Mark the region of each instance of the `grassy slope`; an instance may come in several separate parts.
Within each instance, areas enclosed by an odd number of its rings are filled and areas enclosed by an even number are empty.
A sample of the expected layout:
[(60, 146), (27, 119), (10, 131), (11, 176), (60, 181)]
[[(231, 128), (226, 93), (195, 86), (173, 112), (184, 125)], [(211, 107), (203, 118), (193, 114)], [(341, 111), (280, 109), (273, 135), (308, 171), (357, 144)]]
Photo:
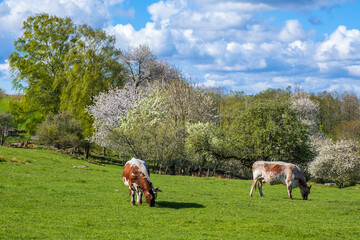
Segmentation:
[[(160, 187), (164, 192), (159, 194), (155, 209), (146, 205), (131, 207), (128, 191), (121, 179), (122, 168), (117, 166), (103, 166), (93, 165), (58, 154), (44, 150), (16, 149), (0, 147), (0, 155), (8, 161), (0, 163), (0, 239), (246, 239), (279, 239), (283, 238), (302, 239), (360, 239), (360, 195), (359, 186), (343, 189), (321, 186), (314, 186), (307, 202), (302, 200), (299, 189), (294, 190), (295, 201), (288, 200), (285, 186), (271, 186), (265, 185), (263, 189), (265, 198), (261, 199), (257, 190), (253, 198), (248, 197), (251, 181), (175, 176), (151, 175), (155, 187)], [(73, 168), (74, 165), (88, 164), (92, 170)]]
[(0, 97), (0, 112), (6, 112), (8, 107), (7, 106), (7, 105), (11, 98), (10, 96), (6, 96), (4, 97)]

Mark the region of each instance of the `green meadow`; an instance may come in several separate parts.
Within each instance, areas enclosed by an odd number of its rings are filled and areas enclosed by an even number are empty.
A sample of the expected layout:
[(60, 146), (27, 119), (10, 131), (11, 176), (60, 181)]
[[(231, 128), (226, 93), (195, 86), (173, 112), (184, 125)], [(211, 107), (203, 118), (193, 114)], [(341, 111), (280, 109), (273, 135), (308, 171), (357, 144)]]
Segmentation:
[[(265, 198), (260, 198), (258, 190), (251, 199), (249, 195), (251, 181), (230, 179), (202, 178), (185, 176), (151, 175), (154, 186), (160, 188), (163, 192), (159, 193), (155, 208), (151, 208), (146, 204), (139, 206), (131, 206), (127, 188), (122, 181), (122, 167), (111, 165), (100, 166), (47, 150), (37, 149), (19, 149), (0, 147), (0, 239), (360, 239), (360, 185), (342, 189), (314, 184), (308, 201), (301, 200), (301, 195), (298, 188), (293, 191), (295, 199), (291, 201), (287, 197), (286, 187), (280, 185), (274, 186), (264, 185), (263, 190)], [(87, 165), (91, 169), (73, 168), (81, 165)]]

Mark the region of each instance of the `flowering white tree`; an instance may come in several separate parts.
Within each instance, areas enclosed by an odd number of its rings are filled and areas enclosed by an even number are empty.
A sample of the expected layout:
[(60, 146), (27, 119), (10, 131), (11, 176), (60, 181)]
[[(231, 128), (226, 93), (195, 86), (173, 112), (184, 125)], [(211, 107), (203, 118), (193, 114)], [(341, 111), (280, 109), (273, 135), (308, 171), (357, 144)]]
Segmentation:
[(134, 156), (145, 160), (166, 159), (171, 157), (171, 149), (166, 148), (172, 143), (171, 139), (176, 137), (173, 133), (172, 135), (173, 129), (172, 124), (168, 121), (167, 116), (168, 108), (167, 110), (168, 103), (161, 94), (161, 90), (155, 90), (148, 93), (133, 105), (133, 109), (129, 110), (127, 114), (119, 117), (118, 127), (114, 129), (114, 133), (112, 140), (114, 145), (119, 149), (130, 153)]
[(319, 103), (312, 101), (309, 94), (305, 92), (299, 92), (292, 94), (292, 95), (290, 99), (292, 108), (293, 109), (298, 112), (298, 118), (304, 123), (310, 127), (311, 133), (315, 133), (316, 132), (319, 121), (318, 117), (319, 117), (320, 112), (319, 107)]
[(343, 187), (346, 181), (352, 182), (360, 179), (360, 156), (359, 154), (360, 148), (359, 144), (354, 141), (346, 140), (339, 141), (334, 143), (328, 139), (319, 143), (318, 150), (318, 154), (314, 161), (310, 163), (308, 168), (310, 173), (313, 177), (318, 178), (330, 180), (336, 182), (339, 187)]
[(119, 120), (121, 116), (126, 116), (128, 111), (133, 109), (133, 106), (138, 102), (139, 96), (130, 86), (126, 88), (120, 89), (119, 88), (111, 89), (107, 92), (103, 92), (96, 96), (94, 100), (94, 104), (88, 107), (86, 111), (95, 119), (93, 124), (94, 130), (93, 136), (89, 140), (103, 147), (107, 147), (116, 148), (113, 141), (111, 139), (111, 134), (115, 128), (119, 126)]

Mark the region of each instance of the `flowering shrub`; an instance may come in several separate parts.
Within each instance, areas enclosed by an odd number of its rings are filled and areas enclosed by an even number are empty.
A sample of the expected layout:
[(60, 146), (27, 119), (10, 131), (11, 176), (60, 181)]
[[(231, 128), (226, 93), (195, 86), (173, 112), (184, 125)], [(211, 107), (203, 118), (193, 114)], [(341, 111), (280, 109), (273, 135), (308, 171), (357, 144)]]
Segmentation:
[(348, 140), (342, 140), (334, 143), (327, 139), (318, 144), (318, 154), (314, 161), (309, 164), (309, 171), (313, 177), (318, 178), (330, 180), (336, 182), (339, 187), (343, 187), (345, 182), (352, 182), (360, 179), (360, 157), (359, 153), (360, 147), (356, 142)]
[(294, 93), (291, 97), (291, 106), (298, 114), (298, 118), (304, 123), (310, 127), (312, 134), (316, 131), (318, 124), (318, 119), (320, 111), (319, 109), (319, 105), (318, 103), (311, 100), (309, 94), (304, 92), (297, 92), (299, 93)]
[(107, 92), (103, 92), (98, 95), (94, 100), (94, 104), (88, 107), (87, 112), (93, 117), (94, 121), (93, 126), (95, 130), (93, 135), (90, 140), (91, 141), (96, 143), (103, 147), (113, 147), (113, 142), (109, 138), (109, 133), (115, 128), (119, 126), (119, 120), (121, 116), (126, 116), (128, 111), (132, 109), (134, 105), (138, 100), (138, 94), (136, 94), (133, 88), (130, 87), (121, 89), (118, 88), (112, 89)]

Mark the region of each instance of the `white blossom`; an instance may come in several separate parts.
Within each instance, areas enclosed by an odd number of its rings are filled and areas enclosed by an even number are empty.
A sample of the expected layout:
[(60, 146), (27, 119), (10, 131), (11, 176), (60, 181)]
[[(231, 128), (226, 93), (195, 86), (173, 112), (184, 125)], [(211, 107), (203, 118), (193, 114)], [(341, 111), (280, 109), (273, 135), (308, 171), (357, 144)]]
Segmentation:
[(138, 102), (139, 95), (135, 93), (134, 88), (129, 87), (120, 89), (119, 88), (111, 89), (107, 92), (103, 92), (96, 96), (94, 100), (94, 104), (88, 107), (87, 111), (94, 119), (94, 123), (93, 125), (95, 130), (93, 136), (89, 139), (90, 141), (98, 144), (103, 147), (112, 147), (111, 142), (108, 137), (109, 133), (119, 125), (119, 117), (126, 116), (127, 112), (133, 109), (134, 105)]
[(320, 113), (319, 107), (319, 103), (312, 101), (309, 94), (305, 92), (297, 92), (292, 95), (291, 98), (292, 109), (294, 109), (298, 114), (298, 118), (304, 123), (310, 127), (312, 134), (316, 131), (319, 121), (318, 117)]
[(334, 143), (330, 140), (318, 141), (318, 154), (316, 158), (310, 163), (308, 168), (310, 173), (313, 177), (318, 178), (330, 180), (334, 181), (341, 187), (343, 186), (344, 182), (349, 181), (360, 180), (360, 157), (359, 152), (360, 148), (359, 144), (354, 141), (346, 140), (342, 140)]

